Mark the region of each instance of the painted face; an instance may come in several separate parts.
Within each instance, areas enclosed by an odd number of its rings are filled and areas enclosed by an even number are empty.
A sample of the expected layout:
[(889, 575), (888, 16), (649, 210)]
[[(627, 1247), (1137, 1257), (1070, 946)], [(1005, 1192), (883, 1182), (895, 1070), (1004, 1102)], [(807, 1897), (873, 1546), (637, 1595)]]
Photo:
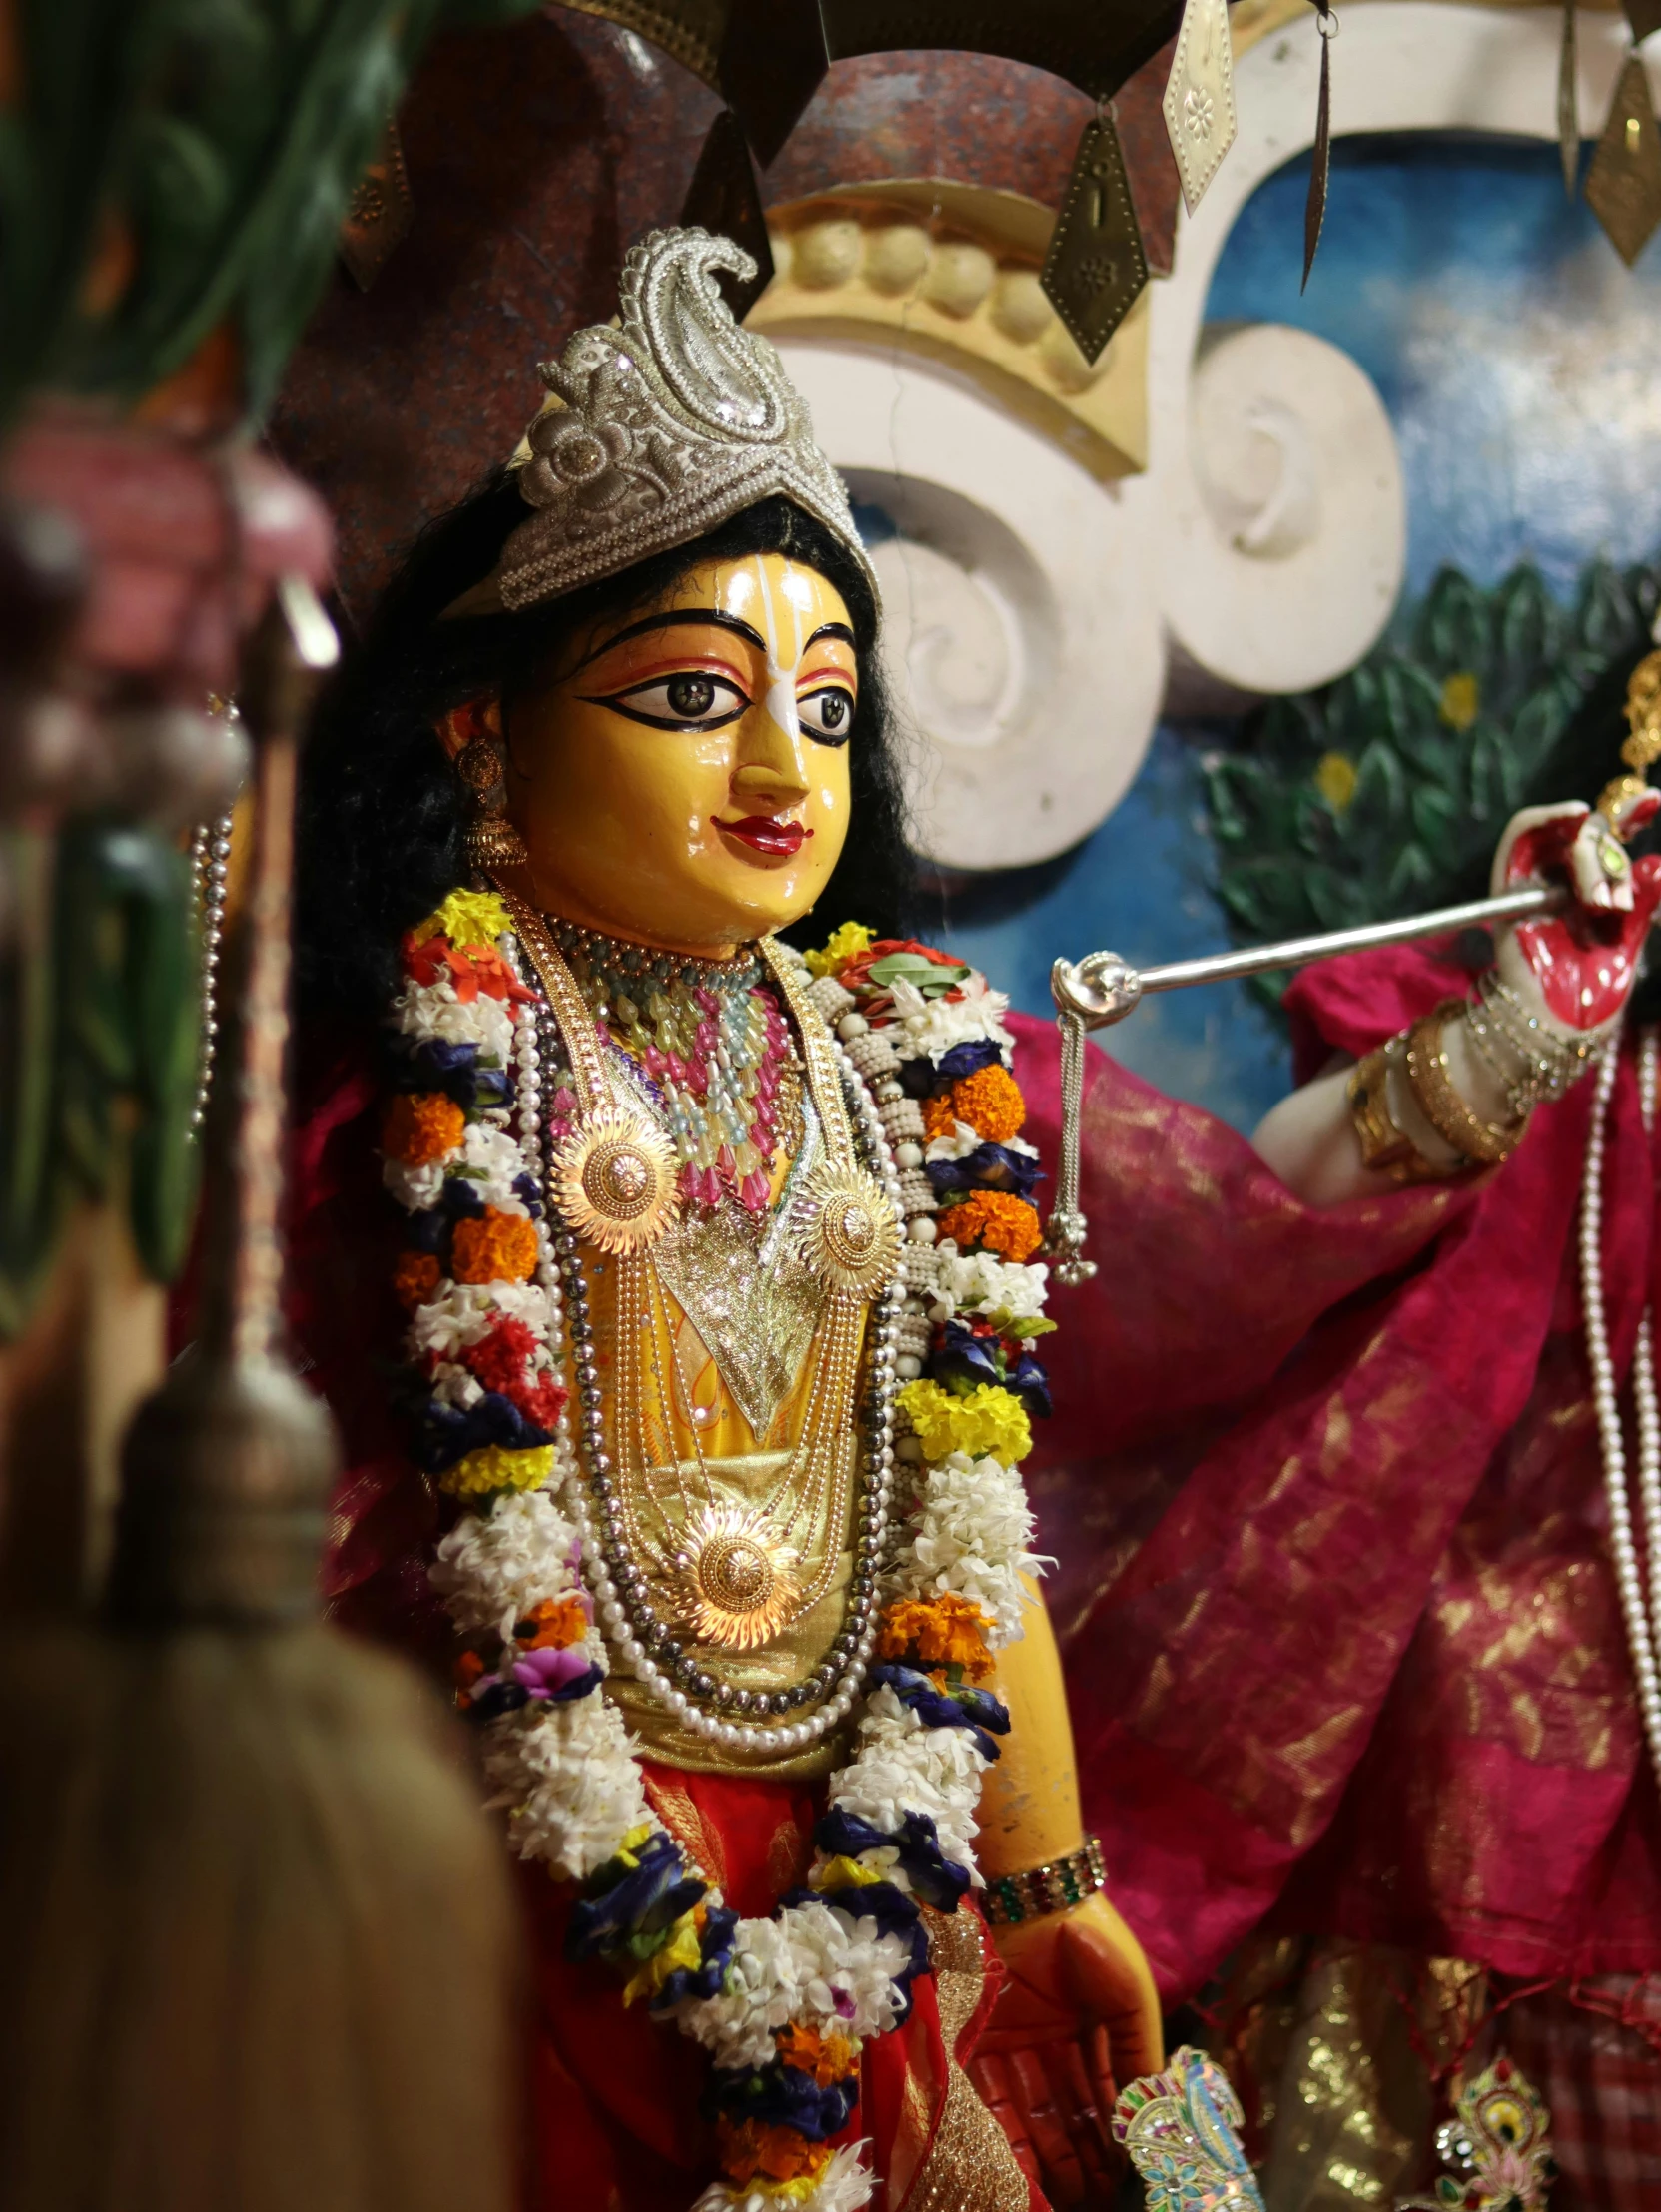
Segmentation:
[(799, 918), (813, 906), (843, 847), (849, 816), (849, 739), (858, 687), (848, 607), (824, 576), (779, 554), (696, 564), (662, 600), (620, 618), (573, 646), (540, 690), (513, 703), (506, 719), (508, 808), (531, 854), (523, 886), (539, 907), (584, 926), (677, 950), (715, 955)]

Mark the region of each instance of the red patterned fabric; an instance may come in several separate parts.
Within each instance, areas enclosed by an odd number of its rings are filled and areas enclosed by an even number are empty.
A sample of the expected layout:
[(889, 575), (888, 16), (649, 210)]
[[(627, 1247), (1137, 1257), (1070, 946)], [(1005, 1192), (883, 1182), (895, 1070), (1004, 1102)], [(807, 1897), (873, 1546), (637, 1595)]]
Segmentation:
[[(1239, 1136), (1093, 1053), (1087, 1094), (1083, 1201), (1101, 1271), (1088, 1289), (1058, 1293), (1054, 1419), (1031, 1470), (1045, 1547), (1064, 1561), (1052, 1594), (1067, 1656), (1087, 1815), (1103, 1837), (1113, 1890), (1172, 1999), (1189, 1994), (1259, 1921), (1465, 1957), (1528, 1979), (1661, 1967), (1661, 1810), (1643, 1759), (1606, 1536), (1600, 1462), (1580, 1326), (1575, 1230), (1591, 1085), (1544, 1108), (1514, 1159), (1478, 1186), (1394, 1191), (1316, 1212), (1293, 1200)], [(1469, 978), (1411, 950), (1327, 964), (1293, 988), (1307, 1068), (1334, 1047), (1362, 1053)], [(1611, 1345), (1623, 1378), (1654, 1261), (1655, 1187), (1628, 1055), (1610, 1120), (1608, 1228)], [(1017, 1069), (1047, 1157), (1056, 1143), (1057, 1052), (1049, 1026), (1022, 1021)]]
[(1504, 2015), (1500, 2040), (1546, 2101), (1559, 2177), (1551, 2193), (1552, 2212), (1653, 2212), (1661, 2202), (1661, 1976), (1620, 1975), (1523, 2000)]

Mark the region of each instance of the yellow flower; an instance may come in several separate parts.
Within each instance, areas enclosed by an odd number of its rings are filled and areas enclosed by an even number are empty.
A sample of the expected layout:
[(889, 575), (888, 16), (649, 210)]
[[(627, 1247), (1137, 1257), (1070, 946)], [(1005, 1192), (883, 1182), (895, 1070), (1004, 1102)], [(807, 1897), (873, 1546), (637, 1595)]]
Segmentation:
[(701, 1905), (694, 1907), (676, 1921), (666, 1941), (629, 1979), (623, 1989), (622, 2000), (625, 2007), (642, 1997), (652, 1997), (672, 1972), (679, 1968), (696, 1969), (701, 1963), (701, 1923), (707, 1916)]
[(471, 947), (493, 948), (498, 937), (511, 931), (513, 924), (504, 902), (497, 894), (460, 889), (450, 893), (436, 910), (411, 933), (416, 945), (435, 935), (444, 935), (459, 949)]
[(1312, 780), (1320, 794), (1337, 814), (1343, 814), (1351, 803), (1358, 780), (1358, 772), (1350, 755), (1332, 749), (1321, 756), (1312, 772)]
[(1459, 671), (1449, 675), (1442, 685), (1439, 703), (1439, 719), (1456, 733), (1463, 734), (1474, 723), (1480, 710), (1480, 687), (1476, 673), (1469, 671)]
[(439, 1479), (439, 1487), (457, 1497), (478, 1496), (501, 1490), (526, 1491), (537, 1489), (547, 1480), (553, 1468), (553, 1446), (547, 1445), (525, 1450), (512, 1450), (492, 1443), (467, 1454)]
[(836, 976), (852, 959), (869, 948), (874, 939), (874, 932), (863, 924), (848, 922), (841, 926), (830, 938), (823, 949), (817, 952), (810, 951), (805, 956), (807, 968), (813, 977)]
[(816, 1890), (831, 1890), (880, 1884), (887, 1876), (865, 1866), (847, 1854), (837, 1854), (814, 1867), (809, 1876), (809, 1886)]
[(935, 1463), (958, 1451), (973, 1457), (990, 1456), (1005, 1465), (1014, 1465), (1032, 1449), (1030, 1421), (1021, 1401), (999, 1386), (982, 1384), (965, 1396), (955, 1396), (928, 1379), (913, 1380), (898, 1393), (897, 1404), (909, 1416), (928, 1462)]

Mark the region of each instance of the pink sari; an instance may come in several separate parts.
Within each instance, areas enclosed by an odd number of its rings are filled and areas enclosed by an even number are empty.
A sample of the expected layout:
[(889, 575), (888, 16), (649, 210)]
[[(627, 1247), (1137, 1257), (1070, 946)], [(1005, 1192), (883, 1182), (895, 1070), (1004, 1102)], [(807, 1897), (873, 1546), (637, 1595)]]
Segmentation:
[[(1580, 1324), (1575, 1234), (1591, 1086), (1544, 1109), (1512, 1162), (1477, 1186), (1403, 1190), (1317, 1212), (1293, 1199), (1238, 1135), (1092, 1053), (1087, 1087), (1083, 1201), (1101, 1271), (1088, 1289), (1059, 1293), (1055, 1402), (1032, 1474), (1046, 1546), (1066, 1562), (1051, 1592), (1067, 1657), (1088, 1821), (1101, 1832), (1114, 1892), (1171, 2000), (1187, 1996), (1259, 1923), (1455, 1955), (1531, 1980), (1661, 1967), (1661, 1809), (1643, 1755), (1607, 1539), (1601, 1468)], [(1365, 1051), (1469, 978), (1421, 952), (1335, 962), (1302, 978), (1292, 1000), (1312, 1053)], [(1655, 1182), (1627, 1053), (1611, 1114), (1605, 1244), (1613, 1348), (1623, 1382), (1654, 1265)], [(1055, 1032), (1026, 1020), (1016, 1069), (1040, 1124), (1028, 1132), (1054, 1158), (1058, 1086)]]

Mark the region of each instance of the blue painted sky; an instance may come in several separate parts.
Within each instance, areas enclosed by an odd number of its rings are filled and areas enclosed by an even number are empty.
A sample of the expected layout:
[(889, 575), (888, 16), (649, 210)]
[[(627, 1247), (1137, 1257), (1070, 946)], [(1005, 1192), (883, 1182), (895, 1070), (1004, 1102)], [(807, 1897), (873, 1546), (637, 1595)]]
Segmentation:
[[(1554, 145), (1405, 136), (1337, 142), (1325, 232), (1307, 294), (1298, 297), (1307, 155), (1264, 182), (1242, 213), (1215, 274), (1207, 318), (1294, 323), (1346, 349), (1376, 381), (1397, 431), (1407, 483), (1410, 595), (1419, 593), (1444, 561), (1492, 583), (1520, 558), (1533, 557), (1558, 595), (1570, 598), (1583, 565), (1601, 552), (1623, 561), (1648, 556), (1661, 541), (1661, 242), (1627, 272), (1583, 203), (1566, 202)], [(1214, 900), (1198, 755), (1231, 734), (1216, 728), (1200, 733), (1161, 729), (1138, 781), (1109, 822), (1061, 862), (988, 880), (953, 903), (950, 940), (1030, 1012), (1049, 1013), (1048, 970), (1054, 955), (1109, 947), (1143, 964), (1221, 948), (1228, 932)], [(1285, 1050), (1270, 1020), (1239, 985), (1152, 999), (1110, 1037), (1116, 1055), (1153, 1081), (1247, 1130), (1290, 1082)]]

